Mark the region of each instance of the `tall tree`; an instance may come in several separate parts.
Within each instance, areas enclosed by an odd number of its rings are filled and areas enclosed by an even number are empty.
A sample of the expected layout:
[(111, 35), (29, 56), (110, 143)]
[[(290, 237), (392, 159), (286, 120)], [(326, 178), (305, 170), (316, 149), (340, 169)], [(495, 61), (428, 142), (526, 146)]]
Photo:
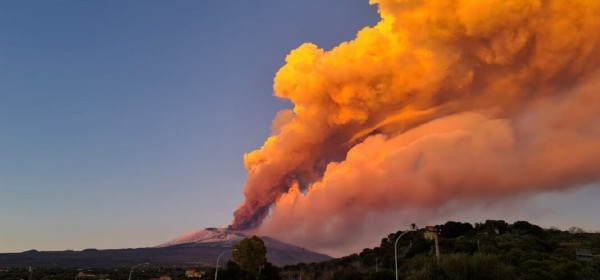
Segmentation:
[(261, 268), (265, 265), (266, 261), (266, 254), (267, 250), (262, 239), (261, 239), (256, 236), (251, 236), (253, 237), (243, 239), (239, 243), (234, 246), (233, 256), (233, 260), (238, 263), (241, 267), (255, 278), (257, 278), (260, 274)]

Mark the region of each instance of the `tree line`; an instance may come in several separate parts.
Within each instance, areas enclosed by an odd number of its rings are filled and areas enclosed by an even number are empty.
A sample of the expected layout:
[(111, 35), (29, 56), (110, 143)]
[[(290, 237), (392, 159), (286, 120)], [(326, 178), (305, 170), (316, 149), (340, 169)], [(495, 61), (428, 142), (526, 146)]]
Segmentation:
[[(577, 248), (587, 248), (598, 254), (600, 250), (600, 233), (587, 233), (576, 227), (565, 231), (555, 228), (545, 229), (525, 221), (519, 221), (509, 224), (501, 220), (488, 220), (482, 223), (473, 224), (451, 221), (434, 227), (438, 235), (440, 255), (439, 260), (435, 255), (435, 242), (423, 236), (427, 229), (415, 227), (416, 231), (408, 233), (399, 240), (398, 253), (399, 279), (419, 280), (424, 279), (436, 280), (440, 279), (512, 279), (527, 280), (531, 279), (568, 280), (600, 279), (600, 261), (597, 257), (587, 261), (578, 260), (575, 253)], [(286, 266), (282, 268), (282, 279), (298, 278), (301, 274), (303, 279), (395, 279), (394, 258), (394, 242), (403, 231), (398, 231), (383, 238), (376, 248), (367, 248), (358, 253), (325, 262)]]
[[(318, 279), (327, 280), (388, 280), (395, 279), (395, 264), (394, 243), (400, 234), (407, 233), (398, 241), (398, 265), (399, 279), (416, 280), (497, 280), (504, 279), (527, 280), (541, 279), (554, 280), (583, 280), (600, 279), (600, 258), (595, 257), (585, 260), (578, 259), (575, 253), (577, 249), (585, 248), (596, 254), (600, 253), (600, 233), (591, 233), (575, 227), (565, 230), (554, 228), (545, 229), (525, 221), (518, 221), (511, 224), (501, 220), (488, 220), (474, 224), (451, 221), (429, 228), (419, 228), (413, 224), (411, 232), (398, 231), (383, 237), (378, 247), (364, 249), (358, 253), (319, 263), (289, 265), (280, 268), (268, 262), (264, 242), (258, 237), (245, 238), (234, 246), (231, 260), (218, 270), (218, 279), (239, 280)], [(40, 279), (41, 273), (52, 276), (48, 279), (71, 279), (74, 271), (65, 269), (48, 269), (44, 271), (20, 269), (14, 269), (0, 273), (0, 279)], [(145, 279), (156, 274), (168, 274), (174, 279), (185, 279), (183, 268), (160, 268), (143, 270), (136, 273), (133, 279)], [(106, 271), (108, 279), (127, 279), (129, 268)], [(428, 238), (432, 233), (437, 234), (440, 257), (436, 257), (435, 241)], [(211, 268), (203, 278), (214, 279), (215, 270)]]

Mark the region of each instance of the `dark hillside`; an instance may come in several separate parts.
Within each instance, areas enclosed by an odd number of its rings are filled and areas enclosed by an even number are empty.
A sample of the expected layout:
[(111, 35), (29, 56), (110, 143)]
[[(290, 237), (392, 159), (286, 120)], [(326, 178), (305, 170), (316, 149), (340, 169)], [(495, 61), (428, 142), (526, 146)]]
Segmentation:
[[(450, 221), (444, 224), (417, 230), (406, 234), (398, 242), (399, 279), (576, 279), (600, 279), (600, 259), (596, 256), (577, 258), (576, 253), (577, 249), (589, 249), (593, 255), (600, 255), (600, 233), (588, 233), (574, 227), (565, 232), (555, 228), (545, 229), (521, 220), (510, 225), (502, 220), (488, 220), (482, 223), (471, 224)], [(325, 262), (287, 266), (283, 270), (283, 278), (302, 276), (307, 279), (395, 279), (394, 258), (394, 241), (402, 232), (395, 232), (382, 239), (378, 247), (365, 249), (359, 253)], [(440, 256), (439, 261), (435, 255), (435, 241), (425, 237), (433, 237), (433, 234), (438, 234)]]

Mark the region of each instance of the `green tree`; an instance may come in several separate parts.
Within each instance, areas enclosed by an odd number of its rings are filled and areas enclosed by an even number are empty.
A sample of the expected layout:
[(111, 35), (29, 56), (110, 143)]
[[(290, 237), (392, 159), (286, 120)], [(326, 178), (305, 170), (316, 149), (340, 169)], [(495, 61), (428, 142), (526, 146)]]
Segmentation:
[(456, 238), (460, 236), (466, 235), (469, 231), (473, 230), (473, 226), (469, 223), (464, 223), (452, 221), (448, 221), (443, 225), (436, 226), (436, 227), (440, 232), (441, 236), (445, 237), (446, 238)]
[(267, 250), (262, 239), (261, 239), (256, 236), (251, 236), (253, 237), (243, 239), (239, 243), (234, 246), (233, 256), (233, 260), (239, 264), (243, 269), (255, 278), (259, 276), (262, 268), (266, 262), (266, 254)]

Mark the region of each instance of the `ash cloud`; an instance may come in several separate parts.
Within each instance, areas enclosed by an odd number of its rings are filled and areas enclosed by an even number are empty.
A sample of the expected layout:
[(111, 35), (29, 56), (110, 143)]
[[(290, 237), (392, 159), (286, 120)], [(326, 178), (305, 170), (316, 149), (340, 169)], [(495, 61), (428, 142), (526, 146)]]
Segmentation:
[(343, 43), (328, 52), (309, 42), (292, 51), (274, 79), (275, 96), (290, 100), (294, 105), (293, 111), (281, 111), (273, 122), (273, 133), (261, 148), (244, 156), (248, 177), (244, 190), (246, 199), (235, 212), (231, 227), (235, 229), (253, 229), (280, 239), (316, 249), (349, 244), (353, 239), (338, 238), (348, 232), (359, 234), (376, 223), (370, 216), (379, 214), (385, 216), (411, 209), (434, 210), (451, 201), (495, 200), (520, 194), (571, 188), (600, 179), (600, 20), (600, 2), (551, 0), (487, 1), (455, 0), (451, 1), (381, 0), (371, 2), (379, 5), (381, 20), (376, 26), (364, 28), (353, 41)]

